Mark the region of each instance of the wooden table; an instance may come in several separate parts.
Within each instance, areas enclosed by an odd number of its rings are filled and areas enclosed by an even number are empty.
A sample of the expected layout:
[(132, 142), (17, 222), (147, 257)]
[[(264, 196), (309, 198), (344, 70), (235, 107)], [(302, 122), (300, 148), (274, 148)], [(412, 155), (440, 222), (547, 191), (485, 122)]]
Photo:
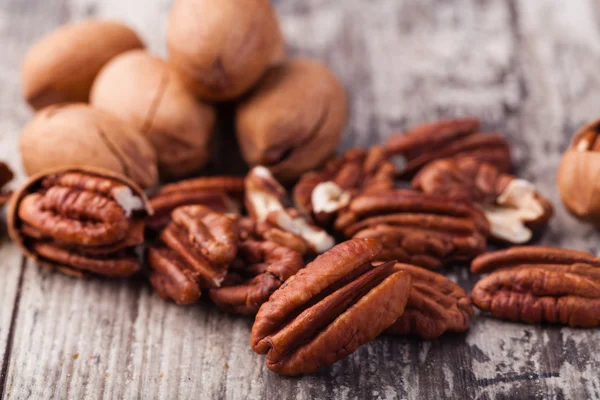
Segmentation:
[[(331, 368), (303, 378), (282, 378), (265, 369), (264, 359), (249, 350), (250, 320), (223, 315), (207, 305), (182, 308), (159, 299), (143, 281), (76, 280), (41, 268), (22, 259), (17, 249), (4, 237), (0, 249), (0, 399), (164, 398), (301, 399), (318, 398), (424, 398), (600, 398), (600, 331), (506, 323), (477, 314), (468, 335), (447, 335), (436, 341), (381, 337)], [(394, 132), (424, 120), (469, 114), (481, 117), (487, 129), (503, 131), (511, 140), (520, 175), (536, 182), (556, 206), (556, 215), (540, 243), (598, 252), (600, 235), (592, 228), (574, 221), (562, 208), (555, 186), (555, 171), (561, 154), (578, 125), (600, 114), (600, 44), (599, 3), (589, 0), (276, 0), (291, 54), (314, 56), (330, 65), (348, 88), (352, 115), (341, 148), (378, 143)], [(140, 31), (153, 51), (165, 54), (164, 35), (170, 0), (0, 0), (0, 157), (9, 160), (19, 173), (17, 183), (24, 180), (17, 152), (19, 131), (32, 114), (20, 97), (19, 64), (27, 46), (46, 32), (67, 21), (93, 16), (123, 19)], [(469, 290), (475, 280), (464, 267), (447, 271)]]

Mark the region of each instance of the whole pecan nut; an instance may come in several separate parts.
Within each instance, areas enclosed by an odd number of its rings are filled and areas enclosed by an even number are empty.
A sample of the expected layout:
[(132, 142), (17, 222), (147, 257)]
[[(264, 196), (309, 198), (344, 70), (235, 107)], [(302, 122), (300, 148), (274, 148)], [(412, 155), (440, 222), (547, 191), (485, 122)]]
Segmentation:
[[(282, 236), (284, 232), (288, 234), (288, 241), (292, 237), (294, 241), (304, 243), (304, 247), (315, 253), (322, 253), (333, 247), (335, 241), (326, 231), (313, 224), (309, 217), (301, 214), (296, 208), (286, 206), (289, 201), (286, 191), (274, 178), (268, 169), (259, 166), (252, 169), (248, 174), (245, 180), (245, 204), (249, 215), (259, 223), (264, 223), (277, 230), (272, 232), (270, 239), (286, 245), (287, 240), (279, 241), (277, 238)], [(299, 250), (296, 243), (293, 248)]]
[(382, 246), (377, 241), (370, 239), (354, 239), (338, 245), (320, 256), (281, 286), (259, 310), (251, 334), (251, 347), (256, 353), (267, 354), (266, 366), (273, 371), (285, 375), (298, 375), (312, 372), (323, 366), (328, 366), (356, 351), (360, 346), (375, 338), (402, 315), (410, 292), (411, 279), (409, 274), (395, 270), (392, 262), (376, 266), (372, 264)]
[[(0, 161), (0, 190), (2, 190), (5, 185), (12, 180), (14, 176), (13, 173), (6, 163)], [(0, 192), (0, 207), (4, 206), (10, 199), (11, 192)]]
[(375, 238), (383, 244), (383, 250), (378, 256), (380, 260), (396, 260), (430, 269), (437, 269), (452, 261), (470, 260), (484, 251), (489, 230), (488, 222), (482, 212), (468, 203), (439, 196), (428, 195), (420, 192), (402, 189), (388, 191), (369, 193), (358, 196), (350, 204), (346, 212), (342, 212), (333, 225), (347, 237), (362, 238)]
[(302, 255), (298, 252), (289, 248), (270, 241), (259, 241), (252, 239), (248, 239), (239, 243), (238, 258), (231, 266), (228, 273), (220, 288), (210, 289), (210, 297), (217, 306), (227, 312), (245, 315), (255, 315), (262, 304), (266, 302), (274, 291), (284, 282), (304, 266)]
[(200, 297), (202, 288), (220, 287), (227, 273), (228, 267), (236, 258), (238, 243), (238, 229), (236, 219), (213, 211), (202, 205), (181, 206), (173, 211), (171, 221), (161, 233), (159, 241), (148, 250), (148, 261), (151, 268), (150, 281), (152, 285), (161, 297), (165, 299), (172, 299), (179, 304), (189, 304), (194, 302)]
[(334, 157), (328, 161), (322, 170), (304, 174), (294, 188), (293, 196), (296, 204), (303, 212), (313, 215), (320, 224), (328, 224), (338, 211), (346, 207), (351, 199), (359, 193), (371, 191), (388, 190), (394, 188), (395, 167), (387, 158), (385, 151), (381, 146), (374, 146), (368, 150), (360, 149), (351, 149), (341, 156)]
[(513, 169), (509, 146), (505, 138), (499, 133), (485, 133), (479, 132), (480, 126), (479, 120), (474, 118), (459, 118), (438, 121), (415, 126), (406, 132), (393, 135), (388, 139), (385, 147), (391, 159), (396, 164), (399, 175), (408, 179), (430, 162), (442, 158), (450, 158), (459, 155), (470, 155), (481, 161), (495, 165), (501, 172), (509, 172)]
[(533, 324), (546, 322), (567, 325), (574, 327), (594, 327), (600, 325), (600, 258), (587, 253), (570, 250), (535, 246), (523, 246), (486, 254), (473, 261), (472, 272), (492, 272), (476, 284), (471, 293), (474, 304), (481, 310), (490, 312), (494, 317)]
[(80, 276), (85, 272), (114, 277), (130, 276), (140, 270), (140, 263), (134, 249), (143, 243), (144, 219), (151, 209), (141, 189), (128, 179), (113, 173), (96, 169), (77, 168), (51, 171), (34, 176), (16, 192), (12, 199), (8, 218), (10, 235), (26, 254), (42, 264), (56, 267), (65, 273)]
[(553, 214), (553, 205), (537, 191), (534, 185), (527, 181), (501, 172), (493, 165), (484, 163), (473, 157), (458, 157), (453, 159), (445, 159), (432, 162), (423, 168), (415, 177), (412, 182), (413, 187), (429, 194), (444, 195), (451, 198), (469, 201), (476, 203), (481, 207), (489, 222), (492, 237), (498, 240), (514, 244), (522, 244), (531, 240), (533, 236), (533, 231), (538, 230), (545, 226)]
[(240, 213), (240, 203), (243, 198), (244, 186), (244, 178), (229, 176), (214, 176), (189, 179), (162, 186), (159, 190), (150, 196), (150, 202), (155, 213), (147, 222), (148, 229), (159, 231), (167, 225), (172, 211), (179, 206), (198, 204), (206, 206), (217, 212), (224, 213)]
[(440, 274), (412, 265), (397, 263), (395, 269), (409, 273), (412, 279), (412, 288), (404, 314), (392, 325), (386, 329), (386, 333), (396, 335), (417, 335), (428, 340), (435, 339), (447, 331), (456, 332), (463, 332), (468, 330), (473, 312), (471, 301), (462, 288), (448, 278)]

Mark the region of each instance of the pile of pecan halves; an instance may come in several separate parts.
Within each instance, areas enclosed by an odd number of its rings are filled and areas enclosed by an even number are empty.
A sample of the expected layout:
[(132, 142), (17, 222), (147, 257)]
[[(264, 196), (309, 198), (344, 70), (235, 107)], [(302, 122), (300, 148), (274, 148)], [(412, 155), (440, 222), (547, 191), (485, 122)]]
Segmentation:
[[(45, 264), (75, 275), (95, 274), (123, 278), (144, 271), (157, 294), (178, 304), (193, 304), (203, 295), (225, 312), (256, 317), (251, 332), (251, 349), (266, 356), (267, 367), (280, 374), (295, 375), (309, 373), (340, 360), (381, 334), (417, 336), (429, 340), (448, 332), (468, 331), (473, 313), (472, 304), (498, 318), (529, 323), (558, 323), (580, 328), (600, 325), (600, 259), (585, 252), (525, 245), (537, 237), (552, 216), (553, 206), (529, 182), (511, 175), (512, 164), (509, 146), (501, 134), (480, 132), (479, 120), (465, 118), (425, 124), (391, 137), (384, 146), (350, 150), (329, 160), (321, 170), (306, 173), (289, 193), (265, 167), (255, 167), (244, 177), (203, 177), (167, 184), (147, 198), (143, 191), (127, 179), (103, 171), (82, 168), (57, 171), (36, 176), (14, 194), (8, 216), (9, 232), (26, 254)], [(470, 262), (472, 273), (486, 274), (468, 295), (461, 287), (437, 271), (447, 265)], [(484, 254), (489, 242), (503, 245), (505, 249)], [(401, 180), (411, 184), (399, 189)]]

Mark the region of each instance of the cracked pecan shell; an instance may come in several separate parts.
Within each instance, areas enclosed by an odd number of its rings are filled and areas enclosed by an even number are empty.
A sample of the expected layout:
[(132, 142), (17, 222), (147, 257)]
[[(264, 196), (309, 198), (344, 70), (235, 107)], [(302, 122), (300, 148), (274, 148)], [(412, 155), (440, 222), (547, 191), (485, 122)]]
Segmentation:
[(408, 273), (395, 270), (392, 262), (376, 266), (372, 264), (382, 246), (374, 239), (354, 239), (338, 245), (321, 255), (282, 285), (259, 310), (251, 334), (251, 348), (259, 354), (267, 354), (266, 364), (269, 369), (282, 375), (296, 375), (310, 373), (321, 367), (330, 365), (354, 352), (362, 345), (375, 338), (402, 315), (410, 292), (411, 280)]
[(501, 172), (493, 165), (481, 162), (477, 159), (472, 157), (458, 157), (453, 159), (445, 159), (432, 162), (423, 168), (415, 177), (412, 182), (413, 187), (429, 194), (442, 195), (455, 199), (470, 201), (479, 205), (490, 223), (491, 236), (498, 240), (514, 244), (522, 244), (531, 240), (534, 232), (539, 230), (546, 226), (553, 214), (553, 205), (537, 191), (534, 185), (527, 181)]
[(417, 335), (428, 340), (434, 339), (447, 332), (464, 332), (468, 330), (473, 312), (471, 301), (462, 288), (451, 280), (443, 275), (412, 265), (397, 263), (394, 268), (411, 274), (412, 281), (412, 288), (404, 314), (384, 332), (395, 335)]
[[(0, 162), (0, 190), (2, 190), (4, 186), (8, 183), (13, 179), (14, 175), (12, 171), (5, 162)], [(0, 207), (4, 206), (10, 199), (11, 195), (11, 192), (0, 192)]]
[(228, 267), (236, 257), (238, 245), (238, 227), (236, 219), (213, 211), (202, 205), (181, 206), (173, 211), (171, 220), (165, 229), (161, 232), (159, 241), (148, 249), (148, 261), (151, 269), (150, 280), (151, 284), (163, 299), (172, 299), (178, 304), (189, 304), (195, 302), (200, 296), (202, 288), (220, 287), (227, 273)]
[(390, 159), (395, 163), (401, 177), (410, 178), (424, 166), (437, 159), (454, 157), (458, 155), (470, 155), (481, 161), (495, 165), (501, 172), (509, 172), (513, 169), (509, 146), (505, 138), (499, 133), (485, 133), (479, 132), (480, 124), (479, 120), (474, 118), (458, 118), (417, 125), (405, 132), (393, 135), (387, 141), (385, 147)]
[(319, 223), (324, 225), (328, 224), (338, 211), (346, 207), (352, 198), (363, 192), (394, 189), (395, 169), (393, 164), (388, 161), (384, 149), (380, 146), (374, 146), (368, 150), (360, 149), (351, 149), (341, 156), (336, 156), (329, 160), (322, 170), (304, 174), (294, 188), (293, 195), (296, 205), (304, 212), (313, 216)]
[(229, 176), (216, 176), (212, 177), (203, 177), (184, 180), (162, 186), (155, 193), (150, 196), (150, 202), (155, 213), (147, 222), (148, 229), (159, 231), (168, 224), (171, 213), (174, 209), (181, 206), (198, 204), (206, 206), (214, 211), (222, 213), (239, 213), (244, 190), (244, 178)]
[(334, 226), (347, 237), (362, 238), (375, 238), (383, 244), (383, 249), (378, 257), (382, 260), (396, 260), (430, 269), (437, 269), (451, 262), (471, 259), (484, 251), (489, 230), (489, 225), (483, 213), (471, 204), (438, 196), (429, 195), (411, 190), (398, 189), (389, 191), (369, 193), (358, 196), (350, 204), (347, 210), (338, 217)]
[(289, 248), (270, 241), (259, 241), (252, 239), (246, 239), (239, 244), (238, 259), (230, 267), (228, 274), (220, 288), (210, 289), (209, 295), (215, 304), (224, 311), (236, 314), (249, 315), (255, 315), (262, 304), (266, 302), (274, 291), (284, 282), (304, 266), (302, 255), (298, 252)]
[(8, 217), (9, 231), (12, 239), (21, 247), (25, 254), (44, 265), (53, 266), (66, 273), (79, 276), (86, 272), (113, 277), (127, 277), (140, 270), (140, 264), (134, 249), (143, 243), (144, 218), (152, 211), (141, 189), (126, 178), (106, 171), (87, 168), (72, 168), (46, 172), (33, 177), (15, 193), (11, 201)]
[(523, 246), (495, 252), (481, 256), (472, 262), (472, 272), (492, 272), (475, 284), (471, 294), (474, 303), (479, 309), (490, 312), (496, 318), (533, 324), (548, 323), (567, 325), (574, 327), (594, 327), (600, 325), (600, 258), (587, 253), (570, 250), (535, 246)]

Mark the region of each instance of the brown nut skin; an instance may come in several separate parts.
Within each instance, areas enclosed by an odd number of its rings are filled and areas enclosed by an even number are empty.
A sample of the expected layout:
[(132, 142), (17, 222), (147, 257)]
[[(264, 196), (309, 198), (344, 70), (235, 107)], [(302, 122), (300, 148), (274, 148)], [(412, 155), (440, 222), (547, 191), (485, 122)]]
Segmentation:
[(115, 56), (128, 50), (142, 48), (144, 44), (134, 31), (123, 25), (115, 22), (95, 20), (87, 20), (81, 22), (65, 25), (50, 33), (41, 39), (29, 49), (23, 61), (22, 70), (23, 94), (28, 103), (36, 110), (52, 104), (67, 102), (88, 102), (90, 89), (97, 74), (106, 63)]
[(192, 89), (200, 98), (217, 101), (230, 100), (238, 97), (250, 89), (273, 63), (280, 62), (284, 55), (284, 45), (276, 14), (268, 0), (222, 0), (217, 3), (210, 0), (175, 0), (172, 6), (167, 27), (167, 44), (169, 52), (169, 60), (178, 70)]
[[(13, 179), (14, 175), (12, 171), (6, 163), (0, 161), (0, 190), (9, 182)], [(0, 207), (4, 206), (10, 199), (11, 195), (11, 192), (0, 192)]]
[(338, 245), (320, 256), (282, 285), (259, 310), (251, 334), (251, 347), (258, 354), (267, 354), (266, 366), (274, 372), (285, 375), (299, 375), (313, 372), (323, 366), (328, 366), (354, 352), (362, 345), (375, 338), (402, 315), (410, 293), (411, 279), (409, 273), (394, 271), (394, 262), (373, 267), (371, 262), (381, 249), (381, 245), (373, 239), (354, 239)]
[[(87, 167), (71, 167), (51, 170), (33, 176), (14, 193), (9, 204), (7, 219), (9, 235), (26, 256), (43, 265), (77, 277), (82, 277), (89, 273), (111, 277), (126, 277), (137, 273), (141, 267), (139, 261), (132, 251), (134, 247), (143, 244), (143, 219), (153, 213), (149, 202), (141, 188), (128, 178), (107, 170)], [(51, 190), (56, 191), (40, 203), (40, 193)], [(23, 217), (33, 222), (36, 226), (24, 222)], [(125, 208), (125, 204), (130, 210), (130, 216)], [(95, 220), (92, 224), (87, 218)]]
[(348, 118), (346, 93), (340, 82), (327, 67), (315, 61), (297, 58), (288, 60), (279, 66), (271, 68), (250, 95), (241, 102), (236, 111), (236, 133), (243, 157), (250, 166), (262, 165), (270, 169), (278, 180), (285, 182), (294, 181), (304, 173), (321, 165), (336, 148)]
[(54, 105), (37, 112), (21, 133), (20, 144), (21, 157), (26, 174), (32, 175), (54, 168), (74, 166), (102, 168), (126, 176), (144, 188), (150, 188), (158, 183), (158, 175), (155, 152), (148, 140), (131, 126), (105, 111), (95, 109), (85, 104), (74, 104)]
[(486, 254), (473, 261), (472, 270), (492, 272), (477, 283), (471, 293), (474, 304), (483, 311), (487, 311), (497, 318), (533, 324), (549, 323), (588, 328), (600, 326), (600, 258), (587, 253), (563, 249), (557, 249), (535, 246), (523, 246)]
[(159, 171), (162, 177), (175, 178), (191, 174), (205, 165), (209, 158), (209, 147), (216, 120), (215, 111), (212, 106), (198, 101), (188, 89), (176, 71), (166, 62), (142, 50), (133, 50), (122, 54), (111, 60), (101, 71), (95, 81), (90, 94), (90, 105), (105, 110), (127, 122), (147, 137), (156, 151)]

